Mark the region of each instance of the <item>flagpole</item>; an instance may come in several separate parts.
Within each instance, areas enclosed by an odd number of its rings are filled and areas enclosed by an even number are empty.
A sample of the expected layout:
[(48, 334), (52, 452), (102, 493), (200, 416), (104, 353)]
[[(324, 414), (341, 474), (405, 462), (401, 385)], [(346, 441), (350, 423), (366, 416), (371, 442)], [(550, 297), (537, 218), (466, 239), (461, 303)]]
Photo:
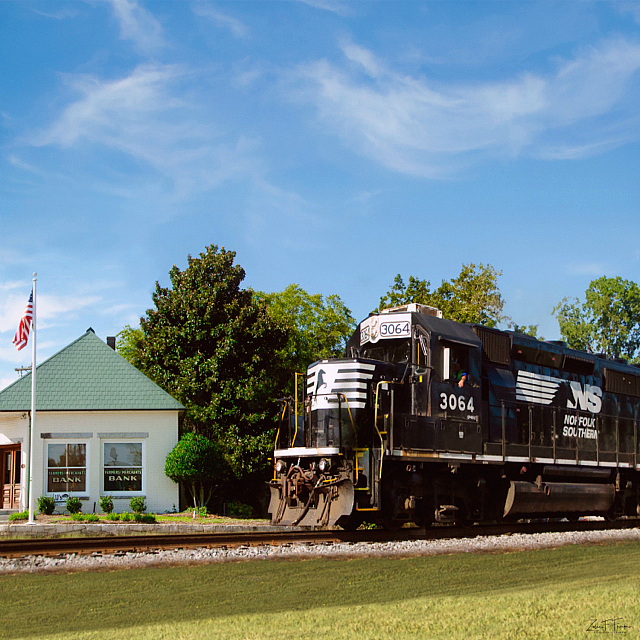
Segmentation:
[(33, 480), (33, 464), (34, 450), (33, 442), (36, 407), (35, 400), (36, 380), (36, 289), (37, 273), (33, 272), (33, 287), (32, 291), (33, 297), (32, 324), (31, 322), (32, 340), (31, 388), (31, 412), (29, 440), (29, 455), (28, 494), (28, 519), (27, 524), (35, 524), (32, 494)]

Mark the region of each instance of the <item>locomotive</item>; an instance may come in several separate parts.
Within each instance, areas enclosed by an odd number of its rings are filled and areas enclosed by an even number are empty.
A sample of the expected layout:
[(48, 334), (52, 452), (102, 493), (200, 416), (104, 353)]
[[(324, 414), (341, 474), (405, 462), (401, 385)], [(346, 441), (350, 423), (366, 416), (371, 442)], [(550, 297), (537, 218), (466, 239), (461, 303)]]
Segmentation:
[(610, 519), (640, 515), (640, 476), (638, 464), (638, 421), (640, 417), (640, 369), (621, 361), (570, 349), (560, 341), (542, 341), (526, 335), (443, 319), (439, 310), (414, 303), (381, 311), (361, 322), (346, 345), (345, 357), (318, 361), (308, 366), (302, 397), (285, 399), (275, 446), (269, 510), (273, 524), (324, 527), (338, 525), (351, 530), (366, 521), (394, 529), (409, 523), (427, 527), (433, 523), (464, 524), (534, 518), (569, 518), (596, 514)]

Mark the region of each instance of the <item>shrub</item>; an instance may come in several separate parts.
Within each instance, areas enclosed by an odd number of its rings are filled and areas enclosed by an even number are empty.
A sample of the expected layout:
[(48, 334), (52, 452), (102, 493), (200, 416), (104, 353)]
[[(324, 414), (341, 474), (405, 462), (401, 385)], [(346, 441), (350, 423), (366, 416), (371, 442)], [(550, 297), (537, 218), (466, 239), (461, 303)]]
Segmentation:
[(125, 522), (133, 520), (132, 519), (131, 514), (125, 512), (125, 513), (120, 514), (120, 520)]
[(220, 482), (222, 471), (226, 465), (218, 443), (208, 439), (204, 435), (187, 432), (180, 439), (172, 451), (168, 454), (165, 464), (165, 475), (177, 483), (182, 483), (192, 496), (194, 506), (201, 507), (207, 504), (213, 491)]
[(90, 513), (85, 516), (85, 521), (90, 522), (96, 522), (100, 521), (100, 517), (96, 514), (94, 513)]
[(228, 516), (232, 516), (244, 518), (249, 518), (253, 516), (253, 510), (251, 506), (235, 501), (228, 504), (226, 510)]
[(55, 509), (55, 502), (53, 497), (44, 495), (38, 498), (38, 509), (41, 514), (48, 515), (52, 515)]
[[(23, 511), (25, 512), (19, 512), (11, 514), (8, 519), (9, 521), (28, 520), (28, 511)], [(34, 514), (34, 518), (35, 520), (35, 516)]]
[(85, 520), (85, 516), (81, 513), (79, 512), (75, 512), (71, 514), (71, 519), (74, 521), (83, 521)]
[(154, 514), (135, 513), (134, 515), (134, 519), (136, 522), (143, 523), (155, 523), (156, 519)]
[(131, 510), (135, 513), (141, 513), (147, 510), (147, 506), (144, 497), (140, 496), (132, 497), (129, 504)]
[(186, 513), (187, 513), (194, 516), (194, 517), (199, 516), (204, 517), (208, 515), (208, 511), (206, 506), (202, 506), (204, 507), (194, 507), (188, 508), (186, 509)]
[(81, 512), (82, 506), (82, 501), (77, 497), (69, 497), (66, 501), (66, 508), (69, 513), (73, 515)]
[(107, 519), (111, 521), (119, 521), (120, 519), (120, 514), (118, 513), (108, 513), (107, 515)]
[(99, 502), (100, 508), (105, 514), (109, 514), (113, 511), (114, 507), (113, 499), (109, 495), (105, 495), (100, 497)]

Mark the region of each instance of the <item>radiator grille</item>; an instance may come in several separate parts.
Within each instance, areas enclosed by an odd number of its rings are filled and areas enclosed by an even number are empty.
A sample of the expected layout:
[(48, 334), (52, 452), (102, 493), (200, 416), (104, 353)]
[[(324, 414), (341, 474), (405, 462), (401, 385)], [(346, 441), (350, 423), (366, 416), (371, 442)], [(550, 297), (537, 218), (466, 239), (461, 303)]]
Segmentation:
[(489, 329), (484, 327), (476, 326), (472, 328), (482, 342), (483, 355), (489, 361), (497, 364), (509, 366), (510, 362), (511, 339), (509, 335), (496, 330)]

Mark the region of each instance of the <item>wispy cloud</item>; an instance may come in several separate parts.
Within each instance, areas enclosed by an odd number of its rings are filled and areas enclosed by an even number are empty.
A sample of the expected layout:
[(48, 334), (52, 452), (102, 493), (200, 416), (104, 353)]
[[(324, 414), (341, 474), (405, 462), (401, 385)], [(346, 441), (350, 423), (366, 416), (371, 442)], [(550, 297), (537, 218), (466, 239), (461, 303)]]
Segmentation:
[(211, 124), (202, 124), (202, 118), (194, 115), (202, 107), (176, 97), (179, 90), (173, 86), (186, 79), (188, 73), (184, 68), (174, 65), (142, 64), (126, 77), (114, 80), (103, 80), (90, 76), (66, 76), (67, 84), (80, 98), (66, 107), (54, 123), (46, 130), (33, 135), (28, 140), (34, 146), (57, 145), (69, 147), (87, 143), (100, 145), (119, 151), (156, 170), (164, 177), (173, 181), (173, 197), (180, 198), (195, 191), (205, 191), (238, 174), (252, 172), (254, 165), (251, 155), (256, 142), (242, 136), (234, 140), (217, 132)]
[(209, 4), (195, 4), (192, 11), (197, 15), (209, 19), (218, 27), (230, 30), (233, 35), (237, 38), (242, 39), (248, 38), (250, 34), (249, 29), (239, 20), (231, 16), (222, 13), (214, 9)]
[(582, 157), (639, 139), (638, 126), (628, 126), (639, 118), (637, 97), (632, 81), (640, 68), (640, 44), (619, 38), (603, 42), (579, 53), (573, 59), (551, 61), (555, 68), (547, 74), (524, 72), (512, 79), (481, 83), (447, 84), (424, 77), (413, 77), (391, 67), (368, 50), (353, 43), (343, 43), (341, 47), (347, 63), (341, 65), (321, 60), (300, 65), (290, 77), (292, 99), (315, 104), (320, 117), (348, 146), (396, 171), (430, 177), (443, 177), (472, 162), (497, 156)]
[(110, 0), (116, 17), (120, 26), (121, 39), (132, 41), (138, 50), (144, 53), (153, 53), (164, 46), (162, 27), (153, 15), (133, 0)]
[(58, 20), (62, 20), (76, 17), (79, 15), (79, 11), (75, 8), (67, 7), (63, 7), (53, 12), (46, 12), (35, 9), (31, 9), (37, 14), (46, 17)]
[[(74, 295), (62, 295), (56, 296), (45, 294), (37, 296), (37, 314), (39, 326), (41, 322), (49, 325), (56, 321), (60, 316), (66, 316), (75, 312), (95, 305), (100, 302), (101, 297), (97, 295), (84, 296)], [(0, 333), (9, 332), (14, 333), (24, 312), (31, 289), (29, 285), (19, 288), (13, 283), (3, 283), (0, 288), (3, 292), (3, 302), (0, 311)]]
[(332, 12), (340, 16), (345, 17), (353, 14), (353, 11), (347, 2), (344, 2), (340, 0), (298, 0), (301, 2), (315, 8)]
[(567, 265), (566, 270), (569, 275), (600, 277), (611, 271), (602, 263), (592, 263), (574, 263)]
[(636, 1), (622, 1), (614, 4), (614, 6), (622, 13), (630, 13), (635, 21), (636, 23), (640, 24), (640, 4)]

